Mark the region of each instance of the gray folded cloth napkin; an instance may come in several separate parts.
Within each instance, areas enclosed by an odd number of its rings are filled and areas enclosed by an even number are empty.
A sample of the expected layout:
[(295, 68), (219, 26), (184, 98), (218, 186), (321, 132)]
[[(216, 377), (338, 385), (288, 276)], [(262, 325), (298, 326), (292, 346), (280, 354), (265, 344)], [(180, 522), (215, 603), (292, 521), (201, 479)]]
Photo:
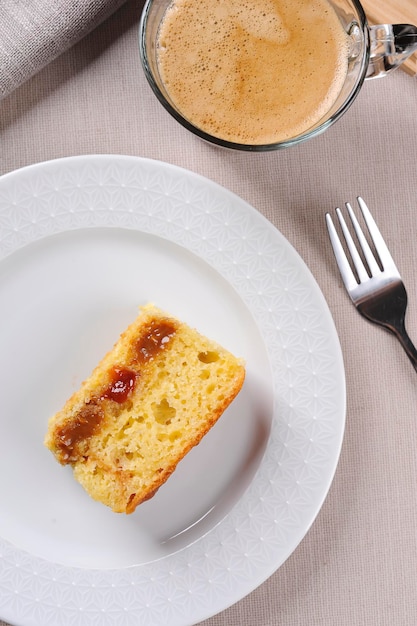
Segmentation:
[(0, 0), (0, 99), (7, 95), (91, 31), (123, 4), (126, 0)]

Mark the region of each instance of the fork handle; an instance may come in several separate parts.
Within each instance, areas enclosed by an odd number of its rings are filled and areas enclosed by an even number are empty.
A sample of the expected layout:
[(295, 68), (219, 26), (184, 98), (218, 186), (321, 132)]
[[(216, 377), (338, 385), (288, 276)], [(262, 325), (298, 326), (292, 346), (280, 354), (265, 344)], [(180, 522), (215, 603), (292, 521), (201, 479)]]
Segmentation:
[(389, 326), (390, 329), (399, 340), (414, 368), (417, 372), (417, 350), (410, 338), (406, 330), (404, 325), (397, 326)]

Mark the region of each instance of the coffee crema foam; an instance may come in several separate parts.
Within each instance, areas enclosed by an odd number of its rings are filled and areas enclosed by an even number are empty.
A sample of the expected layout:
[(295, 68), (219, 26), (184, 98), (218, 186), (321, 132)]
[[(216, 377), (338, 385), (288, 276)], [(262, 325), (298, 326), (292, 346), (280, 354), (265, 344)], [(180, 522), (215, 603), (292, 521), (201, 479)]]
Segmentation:
[(293, 138), (305, 132), (314, 125), (329, 111), (339, 95), (346, 76), (349, 50), (348, 38), (328, 0), (212, 0), (173, 0), (166, 12), (160, 26), (157, 47), (159, 73), (169, 97), (176, 109), (195, 126), (209, 134), (230, 142), (254, 145), (269, 144)]

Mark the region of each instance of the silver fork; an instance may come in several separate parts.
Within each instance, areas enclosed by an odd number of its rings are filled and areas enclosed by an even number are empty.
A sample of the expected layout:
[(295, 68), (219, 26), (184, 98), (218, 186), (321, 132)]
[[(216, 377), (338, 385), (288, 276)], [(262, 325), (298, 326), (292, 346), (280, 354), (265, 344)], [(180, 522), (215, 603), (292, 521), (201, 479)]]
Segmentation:
[(405, 324), (405, 317), (407, 305), (407, 292), (398, 270), (375, 222), (367, 206), (359, 196), (357, 200), (379, 259), (381, 267), (375, 257), (350, 204), (346, 202), (346, 207), (364, 257), (368, 266), (368, 272), (363, 262), (341, 211), (338, 207), (336, 212), (357, 277), (353, 272), (338, 235), (330, 214), (326, 212), (326, 221), (332, 246), (343, 281), (353, 303), (359, 312), (368, 320), (384, 327), (393, 333), (399, 340), (417, 372), (417, 351), (406, 331)]

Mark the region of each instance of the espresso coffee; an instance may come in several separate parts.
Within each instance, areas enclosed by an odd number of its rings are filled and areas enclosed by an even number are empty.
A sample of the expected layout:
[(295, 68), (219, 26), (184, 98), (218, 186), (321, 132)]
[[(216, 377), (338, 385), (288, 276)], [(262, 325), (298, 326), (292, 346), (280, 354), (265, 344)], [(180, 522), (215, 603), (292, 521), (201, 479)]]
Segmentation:
[(325, 0), (173, 0), (166, 12), (160, 25), (157, 45), (158, 67), (161, 78), (174, 107), (195, 126), (209, 134), (229, 142), (256, 145), (275, 143), (293, 138), (309, 130), (329, 111), (339, 95), (346, 77), (349, 49), (348, 38), (332, 6)]

